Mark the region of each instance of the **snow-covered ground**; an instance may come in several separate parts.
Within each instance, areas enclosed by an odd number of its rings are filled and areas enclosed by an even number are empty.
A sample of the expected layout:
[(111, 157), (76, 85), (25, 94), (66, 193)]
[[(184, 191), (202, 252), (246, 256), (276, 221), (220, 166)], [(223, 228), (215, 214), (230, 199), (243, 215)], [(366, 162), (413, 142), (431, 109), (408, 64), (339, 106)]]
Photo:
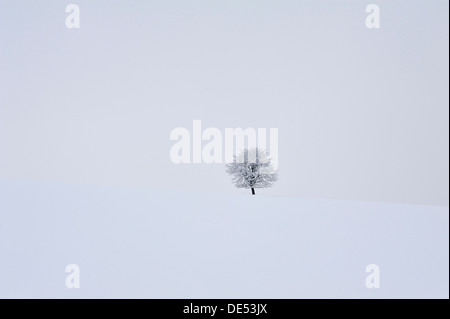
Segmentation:
[[(203, 193), (68, 185), (52, 183), (1, 180), (0, 185), (0, 298), (9, 298), (208, 298), (449, 298), (449, 207), (439, 207), (311, 199), (257, 195)], [(80, 289), (68, 289), (65, 285), (67, 264), (77, 264), (80, 268)], [(377, 264), (380, 268), (380, 288), (367, 289), (365, 283), (367, 274), (365, 270), (367, 264)]]

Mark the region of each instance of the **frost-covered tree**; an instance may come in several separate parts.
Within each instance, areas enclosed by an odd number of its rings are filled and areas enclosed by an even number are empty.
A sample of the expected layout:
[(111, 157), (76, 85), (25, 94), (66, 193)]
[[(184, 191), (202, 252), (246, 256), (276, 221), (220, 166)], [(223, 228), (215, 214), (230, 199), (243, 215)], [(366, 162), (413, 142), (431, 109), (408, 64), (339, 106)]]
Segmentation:
[(246, 149), (237, 156), (234, 156), (233, 162), (226, 164), (226, 171), (232, 178), (232, 180), (236, 187), (241, 188), (251, 189), (254, 196), (255, 194), (255, 188), (266, 188), (271, 186), (277, 179), (277, 171), (272, 164), (266, 151), (262, 149), (255, 148), (248, 150)]

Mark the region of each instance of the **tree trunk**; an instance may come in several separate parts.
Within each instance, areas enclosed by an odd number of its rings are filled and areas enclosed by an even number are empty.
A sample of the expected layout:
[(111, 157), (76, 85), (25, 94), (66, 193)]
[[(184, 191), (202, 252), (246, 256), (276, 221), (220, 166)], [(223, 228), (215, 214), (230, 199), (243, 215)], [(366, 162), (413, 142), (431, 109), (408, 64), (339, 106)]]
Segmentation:
[(251, 188), (252, 192), (252, 195), (255, 195), (255, 191), (254, 188)]

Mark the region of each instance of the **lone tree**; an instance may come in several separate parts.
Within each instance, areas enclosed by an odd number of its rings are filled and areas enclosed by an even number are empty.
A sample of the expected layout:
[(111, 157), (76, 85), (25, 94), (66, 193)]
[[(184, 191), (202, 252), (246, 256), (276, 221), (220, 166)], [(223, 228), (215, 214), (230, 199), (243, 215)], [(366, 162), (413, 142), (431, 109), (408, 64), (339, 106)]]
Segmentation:
[(266, 188), (272, 186), (273, 182), (277, 181), (277, 171), (271, 163), (266, 151), (258, 148), (254, 148), (249, 150), (245, 150), (237, 156), (234, 156), (233, 162), (226, 164), (226, 171), (232, 178), (233, 182), (237, 188), (250, 188), (252, 191), (252, 195), (255, 195), (255, 188)]

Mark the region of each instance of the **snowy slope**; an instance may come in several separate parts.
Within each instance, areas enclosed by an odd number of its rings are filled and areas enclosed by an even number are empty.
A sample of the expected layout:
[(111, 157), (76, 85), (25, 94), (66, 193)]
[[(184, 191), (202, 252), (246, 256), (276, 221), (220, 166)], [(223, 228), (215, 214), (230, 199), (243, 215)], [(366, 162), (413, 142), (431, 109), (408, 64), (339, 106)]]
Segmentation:
[[(22, 297), (79, 298), (109, 297), (138, 298), (396, 298), (448, 298), (449, 264), (449, 228), (448, 207), (436, 207), (263, 196), (257, 195), (198, 193), (79, 186), (34, 182), (3, 181), (0, 186), (0, 298)], [(365, 285), (365, 266), (373, 263), (380, 266), (380, 289), (368, 289)], [(65, 268), (69, 263), (80, 266), (80, 289), (67, 289)]]

